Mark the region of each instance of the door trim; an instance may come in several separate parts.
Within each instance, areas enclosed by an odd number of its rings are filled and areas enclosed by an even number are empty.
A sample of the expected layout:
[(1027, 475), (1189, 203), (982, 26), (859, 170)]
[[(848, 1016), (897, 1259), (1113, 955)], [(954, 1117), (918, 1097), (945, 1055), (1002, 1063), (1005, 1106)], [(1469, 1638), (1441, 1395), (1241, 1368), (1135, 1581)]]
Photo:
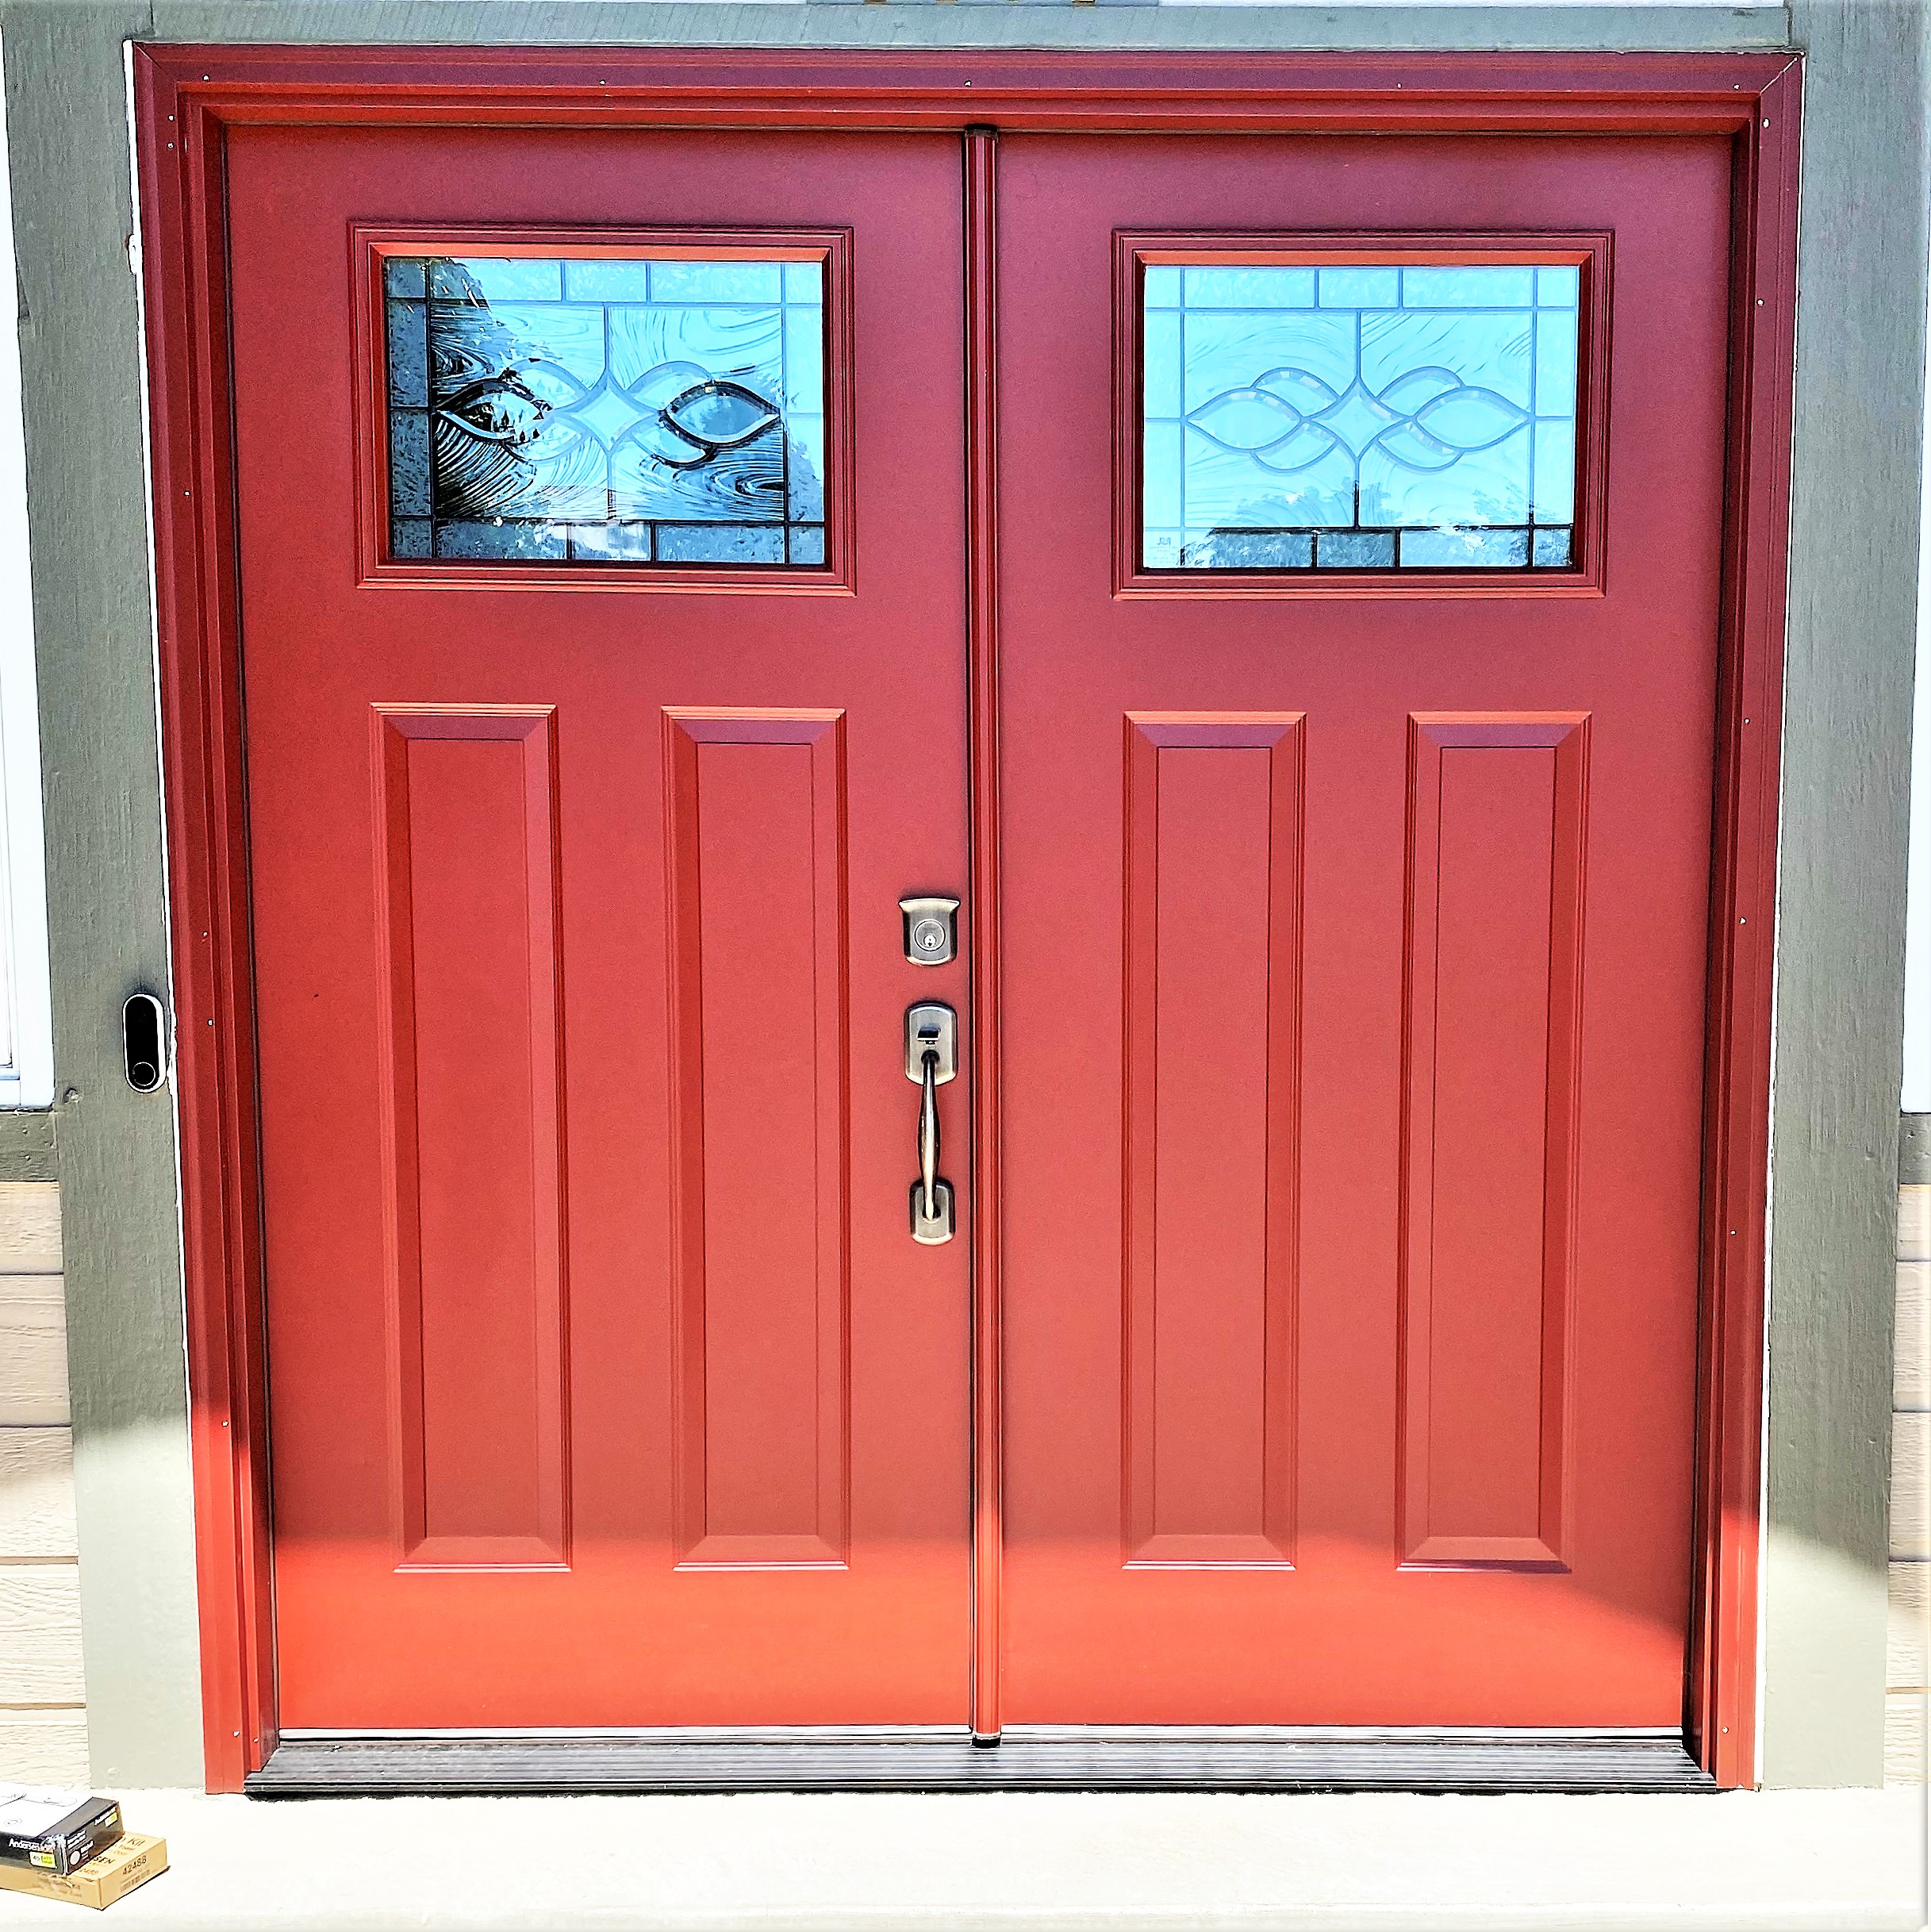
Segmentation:
[(1395, 1790), (1443, 1793), (1714, 1792), (1716, 1785), (1673, 1730), (1450, 1730), (1009, 1726), (995, 1750), (978, 1746), (966, 1728), (366, 1734), (311, 1731), (288, 1736), (243, 1786), (249, 1795), (264, 1797), (541, 1793), (705, 1792), (746, 1791), (1148, 1789), (1241, 1792)]
[[(1683, 1723), (1695, 1761), (1725, 1786), (1754, 1781), (1770, 1017), (1787, 536), (1800, 63), (1793, 56), (948, 52), (138, 46), (133, 50), (151, 405), (157, 630), (179, 1048), (177, 1068), (206, 1781), (211, 1791), (240, 1790), (278, 1744), (269, 1523), (257, 1133), (227, 317), (224, 144), (230, 126), (264, 122), (966, 130), (1672, 133), (1726, 135), (1734, 144), (1735, 252), (1706, 1077), (1703, 1253), (1692, 1629)], [(976, 1417), (997, 1415), (996, 800), (981, 785), (973, 800)], [(995, 765), (996, 640), (990, 603), (992, 467), (983, 443), (969, 482), (975, 591), (969, 640), (972, 768), (977, 781)], [(991, 140), (967, 142), (970, 346), (989, 353), (992, 324)], [(996, 1687), (996, 1545), (975, 1566), (981, 1693)], [(996, 1444), (975, 1470), (978, 1541), (987, 1545), (997, 1519)], [(972, 421), (990, 424), (989, 386), (969, 399)]]

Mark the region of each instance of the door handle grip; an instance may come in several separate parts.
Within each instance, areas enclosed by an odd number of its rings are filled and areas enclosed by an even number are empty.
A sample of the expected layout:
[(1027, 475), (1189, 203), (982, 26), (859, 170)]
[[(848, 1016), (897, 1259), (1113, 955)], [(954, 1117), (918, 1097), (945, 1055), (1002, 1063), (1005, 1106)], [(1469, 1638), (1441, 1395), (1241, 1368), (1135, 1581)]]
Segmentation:
[(921, 1088), (917, 1136), (918, 1177), (911, 1186), (910, 1225), (913, 1239), (923, 1245), (940, 1245), (952, 1239), (954, 1231), (954, 1193), (951, 1184), (939, 1177), (940, 1134), (936, 1089), (955, 1078), (958, 1068), (957, 1016), (952, 1008), (939, 1002), (919, 1002), (906, 1013), (905, 1074)]
[(929, 1223), (939, 1219), (937, 1193), (940, 1136), (936, 1096), (938, 1055), (935, 1050), (927, 1050), (922, 1057), (922, 1092), (919, 1128), (919, 1154), (923, 1218)]

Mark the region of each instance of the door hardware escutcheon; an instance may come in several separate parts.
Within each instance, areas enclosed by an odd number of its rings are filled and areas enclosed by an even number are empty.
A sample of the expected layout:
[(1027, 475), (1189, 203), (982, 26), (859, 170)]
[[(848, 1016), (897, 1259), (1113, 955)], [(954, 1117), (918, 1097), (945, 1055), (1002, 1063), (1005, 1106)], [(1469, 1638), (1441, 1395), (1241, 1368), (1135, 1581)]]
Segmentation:
[(899, 901), (903, 921), (904, 951), (908, 961), (916, 965), (936, 966), (948, 963), (956, 956), (958, 899), (941, 896), (913, 896)]
[(954, 1079), (958, 1072), (956, 1012), (941, 1002), (919, 1002), (909, 1008), (906, 1013), (905, 1069), (908, 1079), (919, 1086), (921, 1093), (918, 1130), (919, 1175), (910, 1190), (910, 1225), (913, 1239), (923, 1245), (939, 1245), (951, 1240), (955, 1231), (954, 1196), (951, 1184), (938, 1176), (940, 1139), (936, 1098), (936, 1088)]
[(923, 1058), (927, 1051), (935, 1054), (937, 1059), (935, 1085), (946, 1085), (956, 1077), (958, 1022), (955, 1010), (942, 1002), (919, 1002), (907, 1009), (905, 1070), (908, 1080), (918, 1084), (923, 1078)]

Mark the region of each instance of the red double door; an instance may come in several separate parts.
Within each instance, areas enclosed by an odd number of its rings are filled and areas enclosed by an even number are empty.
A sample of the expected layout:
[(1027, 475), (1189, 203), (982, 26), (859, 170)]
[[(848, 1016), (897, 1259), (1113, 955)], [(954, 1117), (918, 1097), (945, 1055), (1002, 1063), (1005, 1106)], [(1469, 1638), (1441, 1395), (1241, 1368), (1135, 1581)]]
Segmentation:
[[(995, 1613), (1004, 1723), (1673, 1726), (1681, 1716), (1689, 1615), (1702, 1056), (1721, 518), (1729, 157), (1718, 141), (1005, 136), (997, 149), (997, 609), (1001, 909), (998, 1184), (971, 1172), (966, 367), (962, 150), (951, 135), (236, 128), (228, 191), (281, 1720), (285, 1728), (965, 1725), (974, 1720), (973, 1621)], [(1575, 293), (1535, 407), (1469, 377), (1438, 407), (1369, 374), (1231, 371), (1208, 403), (1159, 404), (1165, 351), (1158, 294), (1197, 270), (1240, 275), (1258, 311), (1337, 269), (1325, 340), (1372, 338), (1381, 275), (1463, 265), (1545, 270)], [(1513, 570), (1403, 563), (1387, 533), (1229, 530), (1227, 464), (1332, 481), (1399, 416), (1411, 456), (1543, 429), (1564, 355), (1576, 382), (1569, 526), (1481, 537)], [(958, 1237), (912, 1239), (921, 1086), (908, 1078), (905, 1012), (926, 1001), (958, 1013), (962, 1078), (935, 1090)], [(1003, 1231), (999, 1456), (973, 1439), (971, 1243), (995, 1215)], [(637, 512), (695, 477), (754, 504), (742, 526), (585, 520), (584, 488)], [(960, 957), (936, 968), (908, 958), (900, 898), (958, 896)], [(685, 351), (739, 328), (787, 333), (784, 389)], [(591, 317), (605, 371), (489, 343)], [(1000, 1592), (973, 1562), (973, 1474), (996, 1463)], [(566, 507), (531, 536), (505, 469), (536, 452)], [(1155, 538), (1176, 449), (1207, 531)], [(415, 338), (443, 274), (453, 342)], [(747, 278), (687, 300), (692, 264)]]

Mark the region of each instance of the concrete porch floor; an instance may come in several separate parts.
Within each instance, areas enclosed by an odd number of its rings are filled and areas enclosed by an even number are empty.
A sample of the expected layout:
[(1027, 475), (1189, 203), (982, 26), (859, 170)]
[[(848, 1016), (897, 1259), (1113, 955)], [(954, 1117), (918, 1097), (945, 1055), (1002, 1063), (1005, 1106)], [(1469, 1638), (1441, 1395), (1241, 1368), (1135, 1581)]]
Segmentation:
[[(1748, 1929), (1748, 1932), (1914, 1932), (1925, 1924), (1925, 1792), (1921, 1788), (1691, 1796), (1505, 1796), (999, 1794), (419, 1799), (264, 1802), (174, 1792), (121, 1793), (130, 1827), (167, 1838), (173, 1869), (110, 1909), (116, 1927), (248, 1928), (602, 1929), (628, 1932), (1134, 1932), (1139, 1927), (1384, 1932)], [(78, 1929), (82, 1908), (0, 1895), (0, 1926)]]

